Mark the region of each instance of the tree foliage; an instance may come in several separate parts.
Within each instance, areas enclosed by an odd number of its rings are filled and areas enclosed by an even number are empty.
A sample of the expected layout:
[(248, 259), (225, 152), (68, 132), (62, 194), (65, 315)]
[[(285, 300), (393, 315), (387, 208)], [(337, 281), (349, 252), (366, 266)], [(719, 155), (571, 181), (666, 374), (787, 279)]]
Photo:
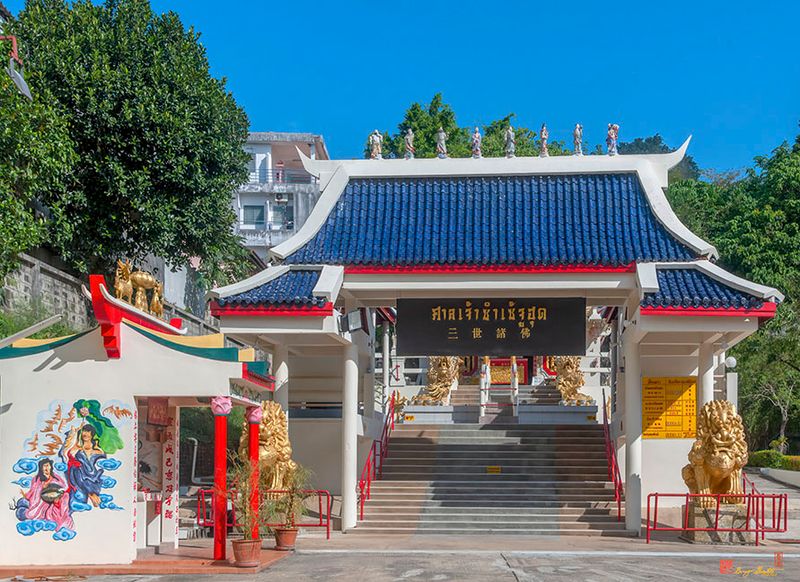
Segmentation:
[(751, 444), (763, 447), (772, 439), (800, 429), (800, 298), (795, 291), (800, 281), (800, 135), (793, 144), (782, 144), (769, 155), (756, 158), (755, 166), (742, 177), (730, 175), (710, 183), (690, 180), (670, 184), (668, 195), (674, 209), (688, 227), (717, 247), (722, 265), (740, 276), (780, 289), (787, 297), (775, 318), (764, 326), (753, 336), (732, 350), (739, 362), (742, 413), (750, 433)]
[(7, 75), (0, 71), (0, 241), (0, 281), (17, 266), (17, 254), (38, 244), (45, 238), (45, 229), (41, 214), (36, 211), (36, 202), (47, 195), (58, 205), (63, 199), (74, 159), (66, 122), (47, 103), (46, 95), (40, 95), (32, 102), (20, 95)]
[[(618, 150), (620, 154), (650, 154), (667, 153), (675, 151), (665, 143), (662, 136), (658, 133), (653, 136), (644, 138), (638, 137), (630, 142), (620, 142), (618, 146)], [(701, 174), (699, 166), (690, 155), (686, 155), (682, 161), (674, 168), (669, 171), (669, 182), (689, 179), (694, 180), (699, 179)]]
[(87, 0), (70, 3), (64, 0), (29, 0), (12, 28), (19, 38), (33, 93), (50, 97), (68, 129), (77, 159), (69, 176), (66, 197), (48, 190), (41, 197), (53, 213), (50, 243), (80, 271), (109, 269), (115, 258), (125, 256), (138, 260), (150, 253), (163, 257), (171, 267), (186, 264), (193, 256), (203, 259), (203, 270), (219, 281), (224, 270), (236, 270), (245, 254), (231, 228), (235, 218), (230, 201), (231, 192), (247, 178), (247, 156), (243, 151), (248, 129), (247, 117), (220, 80), (212, 77), (198, 33), (184, 28), (176, 13), (154, 14), (147, 0), (107, 0), (98, 6)]

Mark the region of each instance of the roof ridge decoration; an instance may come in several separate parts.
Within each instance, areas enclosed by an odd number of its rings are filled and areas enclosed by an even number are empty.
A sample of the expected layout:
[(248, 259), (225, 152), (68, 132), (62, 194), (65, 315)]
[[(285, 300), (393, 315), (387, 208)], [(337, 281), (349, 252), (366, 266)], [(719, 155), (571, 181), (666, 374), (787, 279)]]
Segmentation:
[(378, 160), (312, 160), (297, 150), (306, 171), (320, 179), (321, 194), (308, 219), (293, 237), (270, 250), (271, 257), (282, 261), (309, 243), (321, 230), (352, 179), (365, 178), (459, 178), (532, 176), (603, 175), (636, 174), (649, 207), (655, 218), (676, 241), (686, 246), (699, 256), (714, 259), (719, 255), (716, 248), (690, 231), (676, 216), (665, 195), (668, 171), (684, 158), (691, 135), (677, 151), (666, 154), (627, 155), (552, 156), (548, 157), (414, 159)]

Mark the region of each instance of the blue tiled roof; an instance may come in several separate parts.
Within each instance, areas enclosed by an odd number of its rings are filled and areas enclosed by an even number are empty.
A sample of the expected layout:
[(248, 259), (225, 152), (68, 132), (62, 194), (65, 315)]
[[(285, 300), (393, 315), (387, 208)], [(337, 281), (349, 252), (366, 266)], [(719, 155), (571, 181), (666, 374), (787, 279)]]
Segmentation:
[(318, 307), (325, 305), (325, 298), (312, 296), (312, 291), (318, 281), (321, 270), (290, 270), (282, 275), (248, 291), (234, 295), (218, 299), (219, 305), (254, 305), (287, 306), (297, 305)]
[(693, 269), (657, 269), (657, 276), (659, 292), (646, 294), (641, 303), (643, 307), (722, 308), (732, 308), (757, 309), (763, 306), (764, 301), (757, 297), (735, 289), (724, 284), (700, 271)]
[(396, 265), (456, 264), (477, 265), (517, 264), (534, 265), (563, 265), (574, 264), (622, 266), (633, 262), (682, 261), (696, 259), (696, 253), (669, 233), (655, 218), (636, 173), (617, 174), (423, 178), (352, 178), (321, 228), (309, 242), (286, 258), (284, 262), (293, 264)]

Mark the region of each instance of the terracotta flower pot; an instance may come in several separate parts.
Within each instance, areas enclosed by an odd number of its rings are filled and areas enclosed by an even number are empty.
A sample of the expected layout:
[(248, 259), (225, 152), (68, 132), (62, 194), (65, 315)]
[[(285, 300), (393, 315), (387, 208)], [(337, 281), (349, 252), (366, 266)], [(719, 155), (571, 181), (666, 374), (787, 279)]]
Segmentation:
[(261, 539), (255, 540), (233, 540), (232, 544), (235, 562), (235, 566), (245, 568), (250, 568), (260, 566), (261, 546)]
[(279, 528), (275, 530), (276, 545), (275, 550), (285, 551), (294, 550), (298, 533), (298, 528)]

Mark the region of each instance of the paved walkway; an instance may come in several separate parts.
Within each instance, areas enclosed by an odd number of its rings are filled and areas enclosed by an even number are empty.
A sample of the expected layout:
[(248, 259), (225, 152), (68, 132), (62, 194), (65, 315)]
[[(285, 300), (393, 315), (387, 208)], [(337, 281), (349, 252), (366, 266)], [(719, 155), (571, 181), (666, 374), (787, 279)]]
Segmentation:
[(745, 472), (747, 476), (755, 485), (758, 490), (764, 494), (788, 494), (788, 526), (786, 534), (768, 534), (768, 536), (777, 539), (800, 539), (800, 489), (774, 480), (762, 475), (757, 469), (751, 468), (746, 468)]
[[(624, 554), (620, 555), (572, 554), (534, 554), (522, 552), (435, 552), (415, 553), (399, 552), (362, 553), (349, 551), (323, 554), (301, 552), (277, 563), (263, 572), (245, 578), (268, 582), (376, 582), (459, 581), (524, 582), (554, 581), (574, 582), (585, 581), (598, 582), (715, 580), (736, 580), (750, 570), (750, 578), (761, 579), (755, 571), (759, 566), (764, 574), (774, 567), (775, 559), (772, 554), (749, 554), (730, 556), (715, 554)], [(91, 578), (92, 582), (191, 582), (201, 577), (195, 576), (125, 577)], [(782, 569), (774, 570), (773, 579), (800, 581), (800, 555), (784, 556)], [(201, 578), (218, 581), (242, 581), (243, 577), (220, 575)], [(720, 574), (721, 567), (731, 573)]]

